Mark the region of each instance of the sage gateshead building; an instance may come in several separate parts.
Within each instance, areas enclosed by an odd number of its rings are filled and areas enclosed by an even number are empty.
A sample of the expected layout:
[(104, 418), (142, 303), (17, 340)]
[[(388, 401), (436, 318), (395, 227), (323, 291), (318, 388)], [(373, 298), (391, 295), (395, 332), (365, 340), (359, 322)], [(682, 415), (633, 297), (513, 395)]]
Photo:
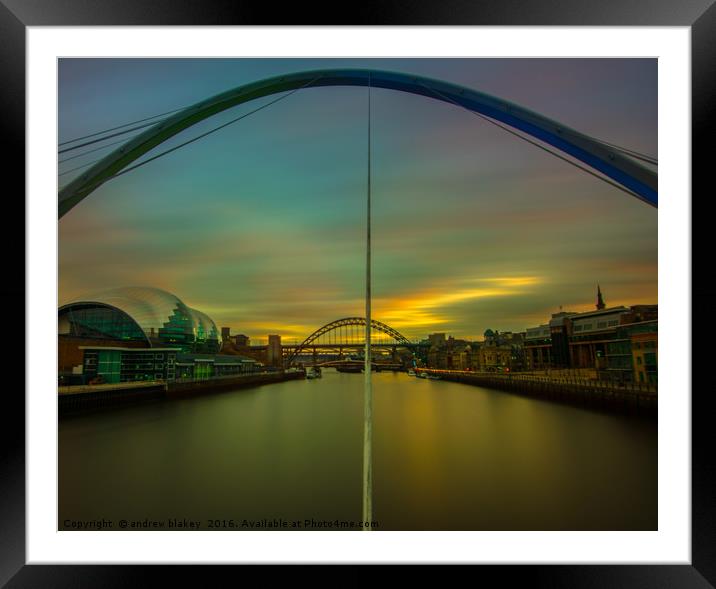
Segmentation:
[(124, 287), (102, 292), (73, 301), (58, 308), (58, 334), (74, 337), (105, 340), (124, 343), (131, 342), (145, 344), (149, 347), (177, 347), (184, 352), (217, 353), (221, 347), (220, 333), (212, 319), (201, 311), (191, 308), (175, 295), (157, 288), (143, 287)]
[(58, 311), (59, 372), (70, 372), (84, 361), (82, 349), (88, 346), (134, 348), (171, 348), (186, 354), (218, 354), (222, 344), (220, 333), (212, 319), (204, 313), (185, 304), (180, 298), (166, 291), (149, 287), (124, 287), (105, 291), (77, 299), (61, 306)]

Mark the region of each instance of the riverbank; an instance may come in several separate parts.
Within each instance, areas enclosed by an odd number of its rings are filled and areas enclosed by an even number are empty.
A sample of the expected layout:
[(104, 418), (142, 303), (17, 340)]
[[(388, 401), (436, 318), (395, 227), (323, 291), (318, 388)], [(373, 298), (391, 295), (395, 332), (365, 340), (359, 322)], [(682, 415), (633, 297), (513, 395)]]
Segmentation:
[(515, 373), (502, 374), (428, 369), (418, 369), (417, 372), (434, 376), (444, 380), (488, 388), (536, 398), (562, 402), (572, 405), (583, 406), (621, 413), (656, 416), (658, 395), (655, 387), (641, 385), (634, 383), (626, 386), (611, 382), (579, 378), (556, 378)]
[(305, 372), (301, 371), (277, 372), (227, 376), (212, 379), (167, 381), (156, 381), (58, 387), (58, 415), (60, 416), (107, 408), (167, 399), (175, 399), (222, 392), (305, 378)]

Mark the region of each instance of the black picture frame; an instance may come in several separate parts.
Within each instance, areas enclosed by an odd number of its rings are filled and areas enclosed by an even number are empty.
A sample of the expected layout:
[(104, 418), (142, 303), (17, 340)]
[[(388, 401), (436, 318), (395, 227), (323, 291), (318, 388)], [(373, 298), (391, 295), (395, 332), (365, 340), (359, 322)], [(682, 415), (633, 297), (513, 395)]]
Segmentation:
[[(14, 191), (5, 185), (5, 219), (24, 217), (24, 207), (16, 196), (24, 192), (25, 122), (25, 42), (26, 26), (179, 25), (347, 24), (358, 25), (684, 26), (692, 29), (692, 167), (694, 191), (706, 186), (706, 160), (712, 127), (709, 120), (716, 95), (716, 11), (713, 0), (690, 0), (679, 3), (656, 0), (591, 2), (587, 0), (507, 0), (480, 2), (445, 0), (439, 3), (383, 1), (377, 6), (358, 4), (349, 12), (353, 21), (345, 23), (346, 5), (336, 4), (334, 9), (296, 4), (280, 14), (273, 5), (222, 0), (121, 0), (0, 0), (0, 117), (3, 141), (9, 149), (4, 156), (6, 175), (14, 180)], [(692, 394), (692, 560), (690, 565), (488, 565), (471, 572), (479, 582), (494, 577), (503, 585), (515, 583), (554, 587), (706, 588), (716, 586), (716, 500), (711, 453), (710, 407), (707, 386), (700, 397)], [(25, 557), (25, 405), (16, 385), (5, 385), (0, 453), (0, 584), (9, 587), (106, 587), (145, 586), (160, 576), (164, 585), (179, 580), (204, 586), (208, 577), (222, 571), (223, 566), (55, 565), (27, 565)], [(12, 273), (13, 279), (3, 281), (0, 294), (7, 309), (17, 307), (17, 301), (24, 296), (24, 266)], [(711, 309), (716, 291), (704, 281), (692, 287), (692, 316), (706, 315)], [(700, 249), (694, 243), (692, 268), (711, 267), (708, 246)], [(707, 350), (694, 344), (692, 367), (705, 362)], [(685, 310), (684, 339), (687, 346), (692, 319)], [(32, 369), (34, 342), (27, 349), (26, 370)], [(33, 339), (55, 337), (51, 329), (45, 334), (33, 334)], [(692, 218), (704, 222), (705, 215), (693, 215), (696, 202), (692, 197)], [(18, 341), (13, 337), (8, 343), (16, 357)], [(671, 393), (691, 395), (690, 390)]]

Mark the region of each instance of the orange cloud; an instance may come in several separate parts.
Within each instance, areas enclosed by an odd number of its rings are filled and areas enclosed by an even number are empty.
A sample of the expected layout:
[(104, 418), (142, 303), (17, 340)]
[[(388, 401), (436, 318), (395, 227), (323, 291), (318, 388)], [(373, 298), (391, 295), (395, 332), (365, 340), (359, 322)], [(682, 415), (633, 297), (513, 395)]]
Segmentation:
[[(544, 281), (538, 276), (522, 276), (520, 277), (494, 277), (463, 280), (463, 286), (455, 285), (447, 285), (424, 292), (401, 296), (400, 298), (383, 298), (374, 301), (375, 317), (398, 329), (407, 329), (432, 326), (450, 322), (453, 318), (447, 312), (451, 306), (473, 300), (490, 297), (505, 297), (525, 294), (529, 287), (539, 284)], [(484, 283), (484, 286), (468, 286), (476, 283)]]

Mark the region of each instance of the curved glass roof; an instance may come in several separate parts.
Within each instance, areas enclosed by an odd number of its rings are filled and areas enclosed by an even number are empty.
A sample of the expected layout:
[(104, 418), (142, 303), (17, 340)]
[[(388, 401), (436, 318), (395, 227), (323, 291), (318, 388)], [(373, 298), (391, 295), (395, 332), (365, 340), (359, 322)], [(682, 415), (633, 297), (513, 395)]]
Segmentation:
[[(97, 293), (74, 300), (69, 304), (88, 303), (99, 303), (115, 307), (123, 311), (133, 318), (148, 335), (153, 330), (155, 334), (168, 322), (178, 308), (186, 317), (190, 317), (187, 307), (179, 298), (172, 294), (156, 288), (146, 287), (122, 287)], [(187, 322), (190, 330), (192, 322)]]
[(193, 319), (193, 327), (195, 336), (198, 339), (219, 339), (219, 331), (213, 320), (206, 314), (196, 309), (190, 308), (189, 309)]
[(61, 307), (59, 311), (80, 304), (85, 305), (95, 303), (115, 307), (130, 316), (148, 336), (159, 337), (170, 332), (175, 337), (183, 335), (198, 339), (219, 339), (219, 332), (213, 320), (204, 313), (190, 308), (179, 297), (158, 288), (134, 286), (136, 287), (123, 287), (107, 290), (77, 299)]

